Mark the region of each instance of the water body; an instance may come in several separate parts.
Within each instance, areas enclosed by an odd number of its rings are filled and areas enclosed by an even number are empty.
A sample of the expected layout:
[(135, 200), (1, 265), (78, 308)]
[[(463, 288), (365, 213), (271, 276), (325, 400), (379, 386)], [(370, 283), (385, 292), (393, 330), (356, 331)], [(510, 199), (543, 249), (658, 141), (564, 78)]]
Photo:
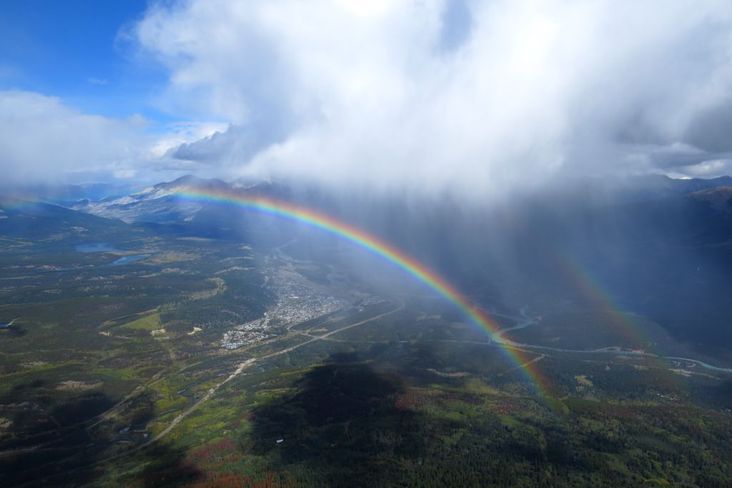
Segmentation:
[(127, 255), (129, 256), (124, 256), (117, 259), (109, 264), (112, 266), (117, 266), (130, 264), (146, 258), (149, 255)]
[(99, 243), (86, 243), (75, 246), (75, 250), (79, 252), (85, 253), (106, 252), (114, 252), (119, 251), (108, 243), (101, 242)]
[(19, 319), (15, 318), (9, 322), (0, 322), (0, 329), (6, 329), (10, 328), (13, 324), (15, 322)]

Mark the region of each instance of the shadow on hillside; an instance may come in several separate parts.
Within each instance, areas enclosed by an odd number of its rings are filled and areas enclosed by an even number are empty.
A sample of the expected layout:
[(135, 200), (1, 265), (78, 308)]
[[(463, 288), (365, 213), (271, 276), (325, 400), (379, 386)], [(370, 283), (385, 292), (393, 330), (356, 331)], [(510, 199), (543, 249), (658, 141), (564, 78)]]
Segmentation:
[(301, 474), (306, 473), (326, 486), (379, 486), (382, 481), (390, 480), (402, 462), (416, 461), (422, 456), (424, 449), (420, 418), (414, 412), (396, 407), (396, 400), (403, 387), (396, 378), (378, 372), (352, 355), (334, 355), (326, 364), (316, 367), (296, 382), (297, 393), (278, 399), (255, 409), (252, 434), (244, 443), (247, 451), (268, 457), (273, 471), (286, 471), (288, 466), (298, 465)]
[(184, 461), (184, 453), (165, 447), (148, 448), (132, 453), (131, 449), (144, 440), (144, 430), (153, 413), (152, 401), (143, 395), (134, 401), (125, 417), (112, 423), (97, 424), (98, 416), (113, 406), (115, 402), (102, 392), (89, 392), (60, 400), (59, 395), (43, 379), (19, 385), (0, 398), (0, 415), (6, 422), (0, 440), (0, 487), (23, 486), (85, 486), (104, 476), (112, 464), (129, 463), (137, 467), (144, 467), (136, 478), (135, 486), (176, 486), (197, 479), (200, 474)]

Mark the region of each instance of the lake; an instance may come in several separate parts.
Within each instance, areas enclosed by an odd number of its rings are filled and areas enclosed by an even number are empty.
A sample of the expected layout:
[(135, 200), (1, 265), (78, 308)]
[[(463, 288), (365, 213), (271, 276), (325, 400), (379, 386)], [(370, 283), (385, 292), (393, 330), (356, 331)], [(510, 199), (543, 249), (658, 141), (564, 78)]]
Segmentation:
[(80, 244), (75, 246), (75, 250), (79, 252), (85, 253), (106, 252), (114, 252), (119, 251), (108, 243), (101, 242), (99, 243), (88, 243)]
[(109, 264), (112, 266), (118, 266), (123, 265), (130, 264), (143, 259), (149, 255), (130, 255), (128, 256), (124, 256), (117, 259)]

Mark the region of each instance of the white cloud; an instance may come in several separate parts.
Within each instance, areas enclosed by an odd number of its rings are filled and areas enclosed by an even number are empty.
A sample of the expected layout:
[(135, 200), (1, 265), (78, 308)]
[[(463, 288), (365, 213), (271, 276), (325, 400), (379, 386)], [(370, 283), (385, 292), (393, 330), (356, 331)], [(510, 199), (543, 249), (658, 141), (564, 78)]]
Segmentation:
[[(682, 167), (717, 159), (732, 129), (732, 120), (718, 109), (729, 101), (732, 84), (732, 12), (727, 1), (662, 0), (641, 2), (533, 0), (466, 1), (460, 15), (452, 15), (455, 3), (444, 0), (386, 1), (298, 0), (257, 1), (191, 0), (152, 7), (133, 31), (140, 47), (171, 71), (163, 104), (187, 116), (231, 122), (230, 135), (197, 147), (210, 161), (214, 147), (221, 146), (221, 160), (243, 172), (344, 183), (348, 182), (399, 188), (439, 189), (448, 187), (481, 195), (499, 193), (521, 184), (540, 183), (562, 171), (581, 172), (652, 171), (674, 165), (658, 156), (686, 147)], [(457, 37), (450, 19), (459, 17), (466, 35)], [(717, 127), (711, 137), (704, 127)], [(198, 154), (188, 148), (187, 158)], [(245, 143), (231, 143), (239, 136)]]
[(676, 175), (704, 176), (728, 173), (732, 156), (732, 14), (726, 1), (651, 0), (643, 2), (543, 0), (352, 0), (254, 0), (246, 2), (219, 0), (191, 0), (153, 5), (130, 33), (146, 59), (164, 65), (170, 78), (158, 101), (173, 118), (188, 121), (156, 126), (138, 116), (122, 119), (86, 114), (53, 97), (24, 91), (0, 91), (0, 160), (6, 181), (49, 180), (68, 173), (153, 178), (171, 170), (226, 176), (247, 174), (401, 190), (436, 191), (451, 189), (484, 197), (542, 184), (568, 173), (663, 172)]
[(114, 119), (82, 113), (64, 104), (60, 99), (26, 91), (0, 91), (0, 158), (3, 170), (3, 183), (34, 181), (51, 181), (69, 172), (92, 172), (101, 170), (111, 172), (133, 164), (140, 155), (139, 146), (145, 142), (143, 135), (143, 122), (135, 117), (125, 120)]
[(115, 178), (124, 179), (140, 177), (147, 180), (166, 176), (156, 172), (170, 170), (196, 170), (195, 165), (187, 165), (172, 161), (166, 155), (170, 149), (226, 129), (226, 124), (204, 123), (177, 123), (152, 131), (149, 122), (139, 115), (121, 119), (86, 114), (68, 105), (58, 98), (27, 91), (0, 91), (0, 167), (2, 171), (2, 185), (33, 182), (48, 183), (70, 181), (80, 178), (103, 179)]
[(215, 122), (179, 122), (168, 125), (165, 129), (165, 133), (155, 141), (150, 149), (150, 153), (153, 158), (163, 158), (167, 156), (169, 152), (185, 144), (201, 140), (211, 136), (217, 133), (223, 133), (228, 129), (229, 125), (225, 123)]
[(723, 159), (706, 160), (700, 163), (682, 166), (675, 169), (674, 174), (683, 177), (712, 178), (732, 174), (732, 158)]
[(109, 85), (109, 80), (105, 78), (90, 77), (87, 80), (88, 83), (94, 85), (104, 86)]

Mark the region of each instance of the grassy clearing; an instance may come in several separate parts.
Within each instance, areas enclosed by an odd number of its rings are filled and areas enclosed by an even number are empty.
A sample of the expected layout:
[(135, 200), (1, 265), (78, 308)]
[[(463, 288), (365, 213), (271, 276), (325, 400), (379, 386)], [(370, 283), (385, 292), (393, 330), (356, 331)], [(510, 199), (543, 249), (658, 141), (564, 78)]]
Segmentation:
[(160, 314), (158, 312), (148, 315), (136, 320), (123, 324), (122, 327), (127, 329), (151, 331), (156, 330), (161, 328)]

